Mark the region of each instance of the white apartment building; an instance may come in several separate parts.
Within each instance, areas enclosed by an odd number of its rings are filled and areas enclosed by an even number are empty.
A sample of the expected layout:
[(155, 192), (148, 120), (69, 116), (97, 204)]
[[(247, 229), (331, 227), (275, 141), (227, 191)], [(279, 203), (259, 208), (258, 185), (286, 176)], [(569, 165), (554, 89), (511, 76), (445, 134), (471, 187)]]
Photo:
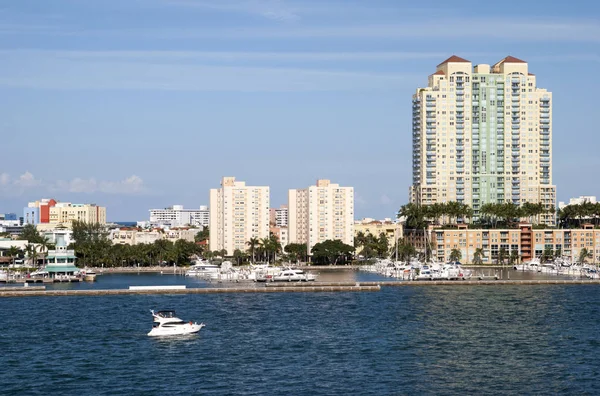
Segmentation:
[(278, 227), (287, 227), (288, 225), (288, 213), (289, 213), (287, 205), (283, 205), (279, 208), (274, 209), (275, 222), (275, 226)]
[(315, 186), (311, 186), (305, 189), (291, 189), (288, 193), (288, 234), (289, 243), (306, 243), (309, 252), (315, 244), (328, 240), (334, 240), (338, 239), (347, 244), (353, 245), (354, 237), (353, 227), (354, 223), (354, 192), (353, 187), (341, 187), (337, 184), (333, 184), (328, 180), (318, 180)]
[(561, 210), (562, 209), (567, 206), (572, 205), (581, 205), (585, 203), (590, 203), (594, 204), (598, 202), (596, 196), (579, 196), (581, 197), (574, 198), (570, 198), (569, 203), (562, 202), (559, 202), (558, 206)]
[(209, 211), (207, 206), (202, 206), (198, 209), (186, 209), (181, 205), (173, 205), (172, 207), (161, 209), (150, 209), (150, 224), (154, 226), (180, 227), (187, 226), (205, 227), (209, 225)]
[[(552, 93), (537, 86), (536, 76), (529, 72), (526, 61), (509, 56), (493, 65), (480, 64), (473, 67), (470, 61), (454, 55), (437, 66), (437, 70), (429, 76), (428, 86), (417, 90), (412, 99), (413, 121), (413, 183), (410, 189), (410, 202), (428, 204), (455, 201), (470, 205), (476, 216), (484, 203), (502, 203), (508, 201), (519, 205), (525, 202), (542, 203), (549, 208), (556, 205), (556, 187), (552, 183)], [(548, 215), (539, 221), (554, 225), (554, 215)]]
[(212, 251), (225, 249), (228, 255), (232, 255), (236, 249), (247, 251), (247, 242), (252, 238), (265, 238), (269, 237), (270, 197), (270, 191), (268, 186), (246, 186), (244, 182), (236, 181), (234, 177), (223, 177), (220, 189), (210, 189), (210, 220), (209, 225), (210, 229), (209, 248)]

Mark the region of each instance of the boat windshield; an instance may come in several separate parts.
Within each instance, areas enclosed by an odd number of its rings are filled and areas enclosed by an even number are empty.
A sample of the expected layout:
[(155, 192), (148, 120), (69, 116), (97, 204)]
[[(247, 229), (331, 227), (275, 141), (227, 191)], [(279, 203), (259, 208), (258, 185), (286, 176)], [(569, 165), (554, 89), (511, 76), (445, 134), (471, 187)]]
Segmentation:
[(175, 317), (175, 311), (171, 310), (167, 310), (169, 311), (159, 311), (157, 314), (157, 316), (165, 318), (171, 318)]

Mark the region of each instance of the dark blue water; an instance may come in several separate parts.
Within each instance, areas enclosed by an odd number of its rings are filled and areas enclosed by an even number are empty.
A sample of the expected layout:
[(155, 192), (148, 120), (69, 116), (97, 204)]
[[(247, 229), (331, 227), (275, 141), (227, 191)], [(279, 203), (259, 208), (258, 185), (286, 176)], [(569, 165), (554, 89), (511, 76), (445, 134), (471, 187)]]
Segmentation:
[[(390, 287), (371, 293), (305, 293), (15, 298), (0, 298), (0, 311), (4, 317), (0, 342), (0, 394), (24, 394), (98, 395), (283, 394), (297, 395), (482, 394), (597, 394), (600, 383), (600, 314), (598, 305), (600, 288), (593, 286), (422, 287)], [(151, 327), (150, 309), (175, 308), (182, 319), (202, 321), (208, 325), (197, 336), (159, 339), (146, 336)], [(130, 284), (135, 275), (107, 275), (103, 282)], [(167, 284), (159, 275), (143, 275), (146, 283), (155, 278), (157, 284)]]

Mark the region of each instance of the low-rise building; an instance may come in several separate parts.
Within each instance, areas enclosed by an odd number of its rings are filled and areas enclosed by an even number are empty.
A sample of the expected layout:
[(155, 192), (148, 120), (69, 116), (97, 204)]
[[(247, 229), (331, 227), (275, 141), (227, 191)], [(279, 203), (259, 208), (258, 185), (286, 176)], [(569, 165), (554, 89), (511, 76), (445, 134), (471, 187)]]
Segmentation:
[(186, 209), (181, 205), (172, 205), (174, 206), (163, 209), (150, 209), (150, 224), (154, 226), (181, 227), (187, 226), (208, 227), (210, 218), (208, 206), (202, 206), (198, 209)]
[(580, 205), (586, 203), (590, 203), (594, 204), (598, 202), (596, 196), (579, 196), (581, 197), (574, 198), (570, 198), (569, 202), (567, 203), (561, 201), (558, 205), (559, 209), (562, 209), (567, 206), (572, 205)]
[[(355, 222), (354, 223), (354, 238), (361, 233), (365, 234), (370, 234), (377, 238), (383, 233), (386, 235), (390, 247), (394, 246), (395, 242), (403, 237), (403, 228), (401, 222), (394, 222), (390, 219), (376, 220), (370, 218), (366, 218)], [(360, 254), (360, 250), (357, 250), (356, 254)], [(362, 247), (358, 247), (358, 249), (362, 249)]]
[(163, 229), (159, 228), (149, 229), (127, 228), (125, 227), (112, 230), (109, 237), (113, 244), (126, 244), (130, 245), (143, 244), (151, 244), (159, 240), (166, 240), (174, 242), (181, 239), (191, 242), (195, 241), (195, 236), (199, 230), (192, 228), (183, 228)]
[(496, 263), (499, 257), (499, 251), (504, 250), (506, 261), (512, 255), (522, 262), (541, 256), (546, 252), (551, 251), (554, 255), (567, 257), (576, 262), (584, 247), (592, 256), (587, 260), (594, 262), (600, 262), (600, 229), (596, 229), (591, 225), (585, 225), (581, 228), (575, 229), (533, 229), (530, 224), (522, 224), (517, 228), (489, 229), (470, 229), (465, 225), (460, 225), (454, 228), (431, 228), (427, 231), (419, 230), (412, 230), (405, 235), (419, 252), (424, 252), (428, 243), (437, 260), (448, 261), (453, 248), (461, 252), (461, 262), (472, 263), (477, 249), (481, 249), (483, 263)]

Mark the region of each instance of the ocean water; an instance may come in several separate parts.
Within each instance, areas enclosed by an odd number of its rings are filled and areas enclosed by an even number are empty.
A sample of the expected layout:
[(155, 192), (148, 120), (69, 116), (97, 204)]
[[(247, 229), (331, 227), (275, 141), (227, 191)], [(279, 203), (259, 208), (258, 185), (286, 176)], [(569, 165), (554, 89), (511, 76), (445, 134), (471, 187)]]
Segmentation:
[[(196, 394), (231, 395), (293, 395), (538, 394), (598, 394), (600, 376), (600, 287), (588, 285), (534, 286), (387, 287), (378, 292), (352, 293), (306, 293), (4, 298), (0, 299), (0, 311), (4, 316), (0, 346), (0, 395), (185, 395)], [(176, 309), (179, 317), (207, 324), (198, 335), (169, 338), (148, 338), (152, 319), (148, 309)], [(96, 283), (109, 282), (113, 287), (130, 285), (136, 275), (107, 275)], [(167, 284), (168, 275), (144, 275), (144, 283)], [(174, 284), (181, 284), (182, 278), (171, 276)], [(373, 276), (350, 274), (345, 276)]]

